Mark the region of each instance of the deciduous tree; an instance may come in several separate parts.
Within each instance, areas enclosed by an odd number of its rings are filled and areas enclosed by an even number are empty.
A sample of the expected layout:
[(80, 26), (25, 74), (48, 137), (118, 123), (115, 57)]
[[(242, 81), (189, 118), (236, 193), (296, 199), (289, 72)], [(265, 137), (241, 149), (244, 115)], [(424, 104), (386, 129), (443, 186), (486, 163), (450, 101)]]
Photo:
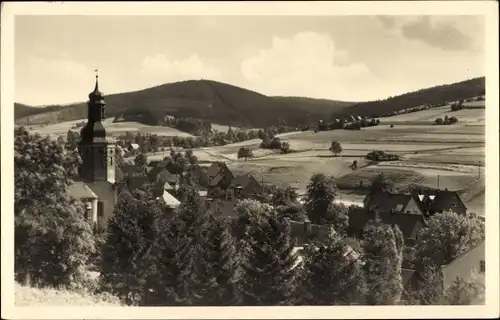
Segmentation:
[(460, 255), (475, 247), (483, 241), (485, 236), (484, 221), (474, 214), (460, 215), (454, 212), (447, 211), (435, 214), (428, 219), (426, 227), (420, 231), (416, 248), (416, 259), (419, 264), (426, 264), (430, 263), (443, 264), (447, 264)]

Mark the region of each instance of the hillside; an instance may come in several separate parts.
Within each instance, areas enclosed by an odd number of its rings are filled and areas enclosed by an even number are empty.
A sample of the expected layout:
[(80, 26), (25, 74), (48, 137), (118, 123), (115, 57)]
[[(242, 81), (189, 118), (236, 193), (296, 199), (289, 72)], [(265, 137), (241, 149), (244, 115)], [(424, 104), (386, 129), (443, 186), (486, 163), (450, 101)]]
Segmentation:
[(351, 115), (371, 117), (377, 117), (392, 112), (408, 108), (429, 104), (440, 104), (445, 102), (454, 101), (467, 98), (484, 95), (485, 93), (485, 77), (480, 77), (447, 85), (443, 85), (416, 91), (393, 97), (383, 100), (367, 102), (362, 102), (340, 110), (334, 114), (339, 117)]
[[(105, 97), (107, 104), (106, 115), (111, 117), (122, 116), (125, 120), (142, 122), (146, 124), (155, 125), (160, 123), (166, 114), (177, 117), (190, 117), (204, 119), (217, 124), (248, 128), (263, 127), (275, 124), (280, 119), (291, 125), (297, 125), (307, 121), (314, 121), (329, 116), (341, 107), (349, 105), (351, 103), (303, 98), (269, 97), (249, 90), (218, 82), (207, 80), (191, 80), (163, 85), (139, 91), (109, 95)], [(59, 110), (39, 113), (27, 118), (22, 118), (26, 113), (23, 108), (18, 112), (16, 107), (16, 119), (18, 124), (35, 124), (76, 120), (86, 117), (87, 108), (85, 103), (79, 103), (72, 106), (61, 107)]]

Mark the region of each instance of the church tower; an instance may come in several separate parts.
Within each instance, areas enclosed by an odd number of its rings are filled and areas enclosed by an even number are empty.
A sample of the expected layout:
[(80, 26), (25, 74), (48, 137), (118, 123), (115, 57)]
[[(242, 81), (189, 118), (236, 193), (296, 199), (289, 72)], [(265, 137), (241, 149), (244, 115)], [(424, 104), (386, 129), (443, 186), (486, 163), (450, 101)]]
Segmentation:
[(116, 141), (111, 137), (107, 136), (105, 128), (102, 123), (105, 119), (105, 103), (103, 94), (99, 91), (98, 76), (96, 74), (96, 81), (94, 90), (89, 94), (88, 109), (88, 117), (87, 124), (81, 129), (81, 140), (79, 144), (79, 152), (82, 159), (82, 164), (80, 168), (80, 178), (85, 182), (107, 182), (111, 184), (115, 184), (115, 163)]

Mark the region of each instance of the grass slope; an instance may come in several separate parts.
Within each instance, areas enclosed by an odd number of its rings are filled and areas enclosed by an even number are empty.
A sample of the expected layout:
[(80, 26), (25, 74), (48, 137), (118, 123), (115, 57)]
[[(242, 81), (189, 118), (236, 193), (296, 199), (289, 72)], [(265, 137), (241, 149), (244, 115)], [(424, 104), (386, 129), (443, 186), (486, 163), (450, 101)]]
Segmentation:
[(37, 288), (23, 285), (16, 283), (15, 288), (15, 304), (18, 306), (104, 306), (123, 306), (117, 298), (109, 295), (96, 295), (88, 293), (83, 293), (65, 290), (61, 290), (53, 288)]
[[(296, 125), (308, 121), (313, 121), (329, 116), (340, 107), (349, 105), (348, 101), (344, 102), (299, 98), (270, 97), (248, 90), (227, 84), (208, 80), (191, 80), (181, 82), (166, 84), (138, 91), (110, 95), (105, 98), (107, 103), (106, 112), (107, 116), (111, 117), (123, 115), (125, 119), (154, 125), (161, 121), (166, 114), (177, 117), (191, 117), (205, 119), (218, 124), (248, 128), (263, 127), (275, 124), (279, 118), (289, 124)], [(55, 111), (50, 109), (27, 118), (22, 117), (27, 114), (24, 109), (16, 113), (17, 122), (24, 125), (28, 120), (30, 124), (69, 121), (86, 117), (87, 109), (86, 103), (81, 103), (62, 107)]]

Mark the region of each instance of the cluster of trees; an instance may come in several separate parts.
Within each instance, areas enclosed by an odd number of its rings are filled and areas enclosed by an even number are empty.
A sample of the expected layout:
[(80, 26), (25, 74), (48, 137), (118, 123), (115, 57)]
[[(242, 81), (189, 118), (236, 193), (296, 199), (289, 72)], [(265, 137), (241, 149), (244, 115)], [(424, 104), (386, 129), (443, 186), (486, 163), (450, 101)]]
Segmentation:
[(281, 150), (281, 152), (285, 154), (288, 153), (292, 152), (292, 150), (289, 143), (285, 141), (280, 141), (282, 140), (278, 137), (272, 136), (273, 137), (265, 136), (262, 140), (261, 145), (260, 143), (260, 148), (266, 149), (270, 149)]
[(448, 117), (446, 114), (443, 120), (443, 118), (436, 118), (434, 122), (437, 125), (449, 125), (457, 123), (458, 121), (457, 117), (453, 116), (452, 117)]
[[(464, 104), (463, 106), (464, 100), (460, 100), (459, 102), (451, 104), (451, 111), (456, 111), (464, 109)], [(468, 102), (472, 101), (470, 100), (472, 99), (467, 99)]]
[[(329, 305), (362, 304), (376, 305), (397, 303), (402, 293), (401, 267), (404, 257), (403, 238), (400, 229), (382, 223), (376, 219), (366, 225), (361, 240), (350, 239), (347, 234), (348, 222), (347, 208), (333, 203), (337, 191), (333, 178), (319, 173), (311, 177), (304, 206), (296, 202), (296, 190), (289, 188), (273, 193), (269, 204), (253, 200), (241, 200), (235, 208), (236, 219), (212, 216), (199, 198), (195, 187), (187, 183), (181, 199), (182, 204), (175, 214), (166, 214), (162, 203), (155, 200), (146, 190), (121, 194), (113, 216), (100, 237), (85, 218), (83, 204), (69, 196), (68, 190), (80, 161), (78, 153), (67, 149), (61, 144), (46, 137), (30, 134), (23, 128), (15, 130), (15, 280), (42, 286), (74, 287), (83, 286), (113, 293), (131, 304), (148, 305), (248, 305), (255, 306), (278, 305)], [(415, 264), (427, 264), (438, 257), (455, 258), (484, 240), (484, 222), (473, 215), (463, 216), (447, 212), (432, 216), (422, 231), (415, 249)], [(458, 280), (446, 293), (440, 294), (436, 275), (426, 277), (408, 300), (416, 303), (433, 304), (440, 302), (463, 304), (478, 289), (475, 283)], [(332, 232), (325, 243), (311, 243), (303, 250), (301, 263), (297, 258), (294, 235), (288, 218), (306, 220), (331, 227), (337, 232)], [(100, 272), (99, 283), (92, 283), (87, 271), (95, 255), (95, 269)], [(352, 259), (345, 253), (349, 245), (360, 255)]]
[[(175, 216), (166, 217), (153, 202), (137, 196), (126, 194), (120, 198), (115, 214), (109, 223), (106, 240), (102, 255), (101, 275), (102, 287), (132, 304), (145, 305), (211, 306), (234, 305), (266, 306), (273, 305), (345, 305), (358, 303), (375, 304), (391, 304), (396, 302), (401, 294), (401, 276), (399, 270), (402, 238), (398, 229), (375, 222), (366, 227), (366, 238), (359, 244), (360, 251), (367, 252), (362, 260), (345, 256), (350, 240), (342, 233), (332, 233), (326, 243), (313, 245), (306, 248), (300, 263), (294, 248), (295, 241), (290, 224), (275, 207), (255, 200), (241, 200), (235, 207), (236, 216), (235, 220), (210, 215), (194, 190), (184, 196), (181, 206)], [(317, 221), (324, 222), (320, 210), (325, 206), (330, 207), (323, 198), (332, 191), (331, 181), (326, 176), (318, 175), (312, 178), (309, 190), (308, 209)], [(284, 204), (286, 197), (276, 195), (273, 201)], [(380, 250), (388, 253), (381, 256)], [(293, 193), (293, 189), (284, 192)]]
[[(336, 118), (329, 122), (321, 120), (317, 123), (314, 127), (315, 132), (320, 131), (325, 131), (341, 129), (348, 130), (360, 130), (364, 127), (376, 126), (380, 124), (380, 120), (375, 118), (369, 119), (363, 118), (360, 120), (354, 120), (354, 117), (350, 120), (346, 120), (342, 118), (340, 119)], [(306, 131), (310, 129), (309, 125), (308, 127), (303, 127), (301, 131)]]
[(373, 161), (394, 161), (399, 160), (399, 156), (395, 154), (390, 154), (383, 151), (377, 150), (370, 152), (364, 157), (367, 159)]
[(170, 127), (175, 128), (181, 131), (189, 133), (196, 136), (211, 135), (212, 133), (212, 126), (210, 122), (206, 120), (191, 118), (181, 118), (165, 116), (164, 121), (164, 125)]

